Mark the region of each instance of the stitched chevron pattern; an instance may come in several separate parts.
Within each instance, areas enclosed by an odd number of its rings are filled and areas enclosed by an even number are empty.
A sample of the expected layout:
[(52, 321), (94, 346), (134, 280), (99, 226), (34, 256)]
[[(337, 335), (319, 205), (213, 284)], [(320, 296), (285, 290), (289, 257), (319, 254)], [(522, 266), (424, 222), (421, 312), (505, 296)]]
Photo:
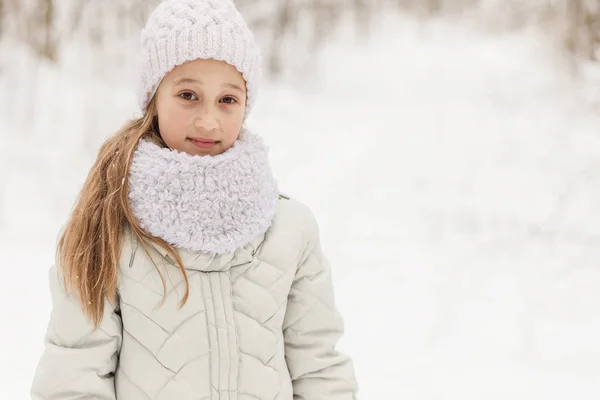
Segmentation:
[(284, 388), (282, 382), (289, 379), (283, 352), (282, 326), (287, 298), (297, 263), (296, 254), (291, 255), (285, 268), (277, 267), (264, 251), (265, 237), (261, 236), (240, 252), (246, 254), (231, 258), (223, 266), (213, 257), (201, 260), (190, 253), (185, 259), (190, 287), (189, 298), (185, 305), (177, 309), (185, 289), (183, 275), (172, 261), (157, 252), (152, 254), (165, 280), (167, 294), (163, 304), (163, 288), (159, 274), (144, 251), (132, 245), (130, 250), (134, 253), (127, 266), (122, 266), (120, 275), (121, 311), (124, 328), (120, 365), (116, 375), (119, 395), (125, 398), (140, 398), (156, 400), (177, 399), (186, 400), (191, 392), (199, 398), (229, 400), (276, 400)]

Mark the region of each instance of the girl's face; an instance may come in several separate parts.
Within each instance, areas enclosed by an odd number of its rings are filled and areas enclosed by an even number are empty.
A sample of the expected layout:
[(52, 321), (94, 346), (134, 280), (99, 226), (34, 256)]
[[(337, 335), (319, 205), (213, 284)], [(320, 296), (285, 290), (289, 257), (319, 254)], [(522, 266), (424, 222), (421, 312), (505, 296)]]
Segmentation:
[(243, 122), (246, 103), (246, 91), (245, 80), (235, 67), (222, 61), (198, 59), (177, 66), (164, 77), (156, 92), (156, 102), (160, 135), (169, 148), (193, 155), (218, 155), (229, 149), (238, 138)]

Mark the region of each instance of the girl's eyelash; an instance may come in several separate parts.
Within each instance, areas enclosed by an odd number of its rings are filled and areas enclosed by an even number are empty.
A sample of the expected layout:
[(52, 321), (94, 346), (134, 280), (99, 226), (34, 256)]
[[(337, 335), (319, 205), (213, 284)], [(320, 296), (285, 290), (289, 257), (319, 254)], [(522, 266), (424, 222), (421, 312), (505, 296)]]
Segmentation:
[[(196, 100), (197, 98), (197, 96), (192, 92), (187, 91), (179, 94), (178, 97), (182, 98), (184, 100), (189, 101)], [(196, 98), (194, 99), (187, 99), (181, 96), (185, 95), (189, 95), (188, 94)]]
[[(198, 98), (193, 92), (185, 91), (187, 92), (182, 92), (177, 96), (179, 97), (186, 101), (190, 101), (197, 100)], [(229, 99), (233, 100), (230, 102), (226, 102), (226, 104), (234, 104), (238, 102), (234, 97), (230, 96), (226, 96), (221, 99)], [(184, 95), (190, 95), (194, 97), (195, 98), (190, 99), (184, 98)]]

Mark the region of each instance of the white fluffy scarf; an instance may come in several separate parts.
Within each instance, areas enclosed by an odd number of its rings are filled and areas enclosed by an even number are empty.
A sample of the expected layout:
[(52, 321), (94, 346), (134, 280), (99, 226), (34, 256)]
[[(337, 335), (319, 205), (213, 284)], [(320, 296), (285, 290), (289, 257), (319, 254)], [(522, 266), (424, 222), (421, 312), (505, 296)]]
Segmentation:
[(196, 156), (159, 146), (146, 140), (140, 140), (133, 157), (129, 177), (129, 197), (133, 213), (143, 229), (155, 237), (159, 237), (176, 247), (198, 252), (221, 254), (229, 253), (249, 243), (257, 236), (265, 233), (271, 224), (276, 212), (279, 195), (277, 182), (274, 178), (268, 162), (267, 149), (260, 138), (245, 129), (231, 148), (218, 156)]

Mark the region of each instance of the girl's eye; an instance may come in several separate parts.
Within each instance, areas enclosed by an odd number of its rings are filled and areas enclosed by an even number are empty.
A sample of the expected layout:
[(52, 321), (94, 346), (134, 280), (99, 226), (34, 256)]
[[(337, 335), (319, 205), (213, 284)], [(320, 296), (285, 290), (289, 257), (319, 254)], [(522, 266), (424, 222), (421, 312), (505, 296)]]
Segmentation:
[(228, 96), (222, 99), (223, 102), (227, 104), (234, 104), (238, 101), (235, 98)]
[(197, 98), (195, 94), (191, 92), (184, 92), (180, 94), (179, 93), (179, 97), (187, 101), (197, 100)]

